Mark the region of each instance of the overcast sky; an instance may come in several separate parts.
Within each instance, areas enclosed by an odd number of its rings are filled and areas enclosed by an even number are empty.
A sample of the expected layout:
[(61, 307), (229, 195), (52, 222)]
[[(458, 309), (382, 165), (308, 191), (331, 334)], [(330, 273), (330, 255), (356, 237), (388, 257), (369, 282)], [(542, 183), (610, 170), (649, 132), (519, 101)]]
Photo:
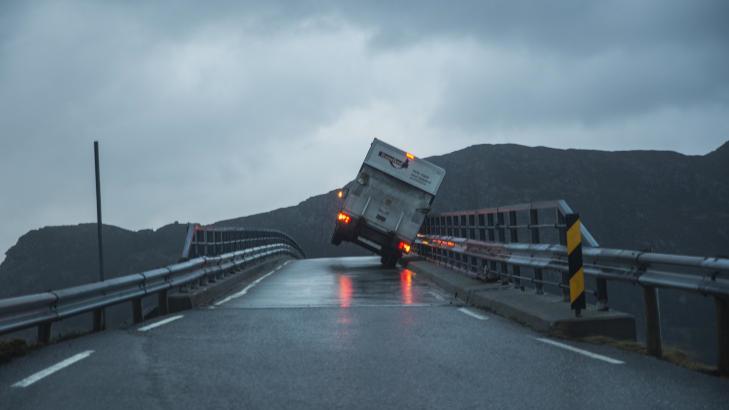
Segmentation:
[(373, 137), (378, 137), (422, 156), (445, 153), (480, 143), (505, 143), (614, 150), (639, 149), (675, 150), (688, 154), (706, 154), (729, 138), (729, 1), (535, 1), (529, 4), (511, 0), (495, 2), (396, 1), (366, 2), (319, 1), (303, 2), (169, 2), (0, 2), (0, 255), (28, 230), (43, 226), (94, 221), (92, 140), (100, 139), (105, 222), (129, 228), (157, 227), (176, 220), (207, 223), (289, 205), (334, 188), (353, 178)]

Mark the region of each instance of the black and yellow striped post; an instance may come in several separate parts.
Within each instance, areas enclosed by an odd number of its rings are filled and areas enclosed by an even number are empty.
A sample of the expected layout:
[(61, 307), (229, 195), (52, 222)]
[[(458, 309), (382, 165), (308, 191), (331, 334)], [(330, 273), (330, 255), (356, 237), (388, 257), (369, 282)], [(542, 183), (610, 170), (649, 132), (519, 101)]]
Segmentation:
[(582, 252), (581, 221), (580, 223), (579, 214), (565, 214), (566, 232), (566, 242), (568, 258), (569, 278), (569, 291), (571, 307), (574, 310), (577, 317), (581, 316), (581, 312), (586, 306), (585, 285)]

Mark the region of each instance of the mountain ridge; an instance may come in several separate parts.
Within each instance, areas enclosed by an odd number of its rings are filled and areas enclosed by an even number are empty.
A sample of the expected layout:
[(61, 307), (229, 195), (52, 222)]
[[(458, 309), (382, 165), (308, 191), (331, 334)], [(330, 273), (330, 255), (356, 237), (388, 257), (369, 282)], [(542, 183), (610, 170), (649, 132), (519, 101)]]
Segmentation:
[[(728, 142), (709, 154), (696, 156), (661, 150), (613, 151), (570, 149), (565, 150), (547, 147), (531, 147), (515, 144), (477, 144), (450, 153), (425, 158), (447, 169), (446, 178), (433, 205), (434, 212), (481, 208), (529, 202), (533, 200), (564, 199), (575, 209), (582, 212), (583, 218), (601, 243), (607, 246), (699, 254), (720, 252), (719, 239), (729, 240), (729, 235), (723, 227), (729, 225), (729, 220), (720, 210), (729, 203), (729, 190), (725, 181), (729, 174), (721, 161), (714, 160), (729, 150)], [(334, 190), (324, 194), (313, 196), (295, 205), (257, 214), (218, 221), (214, 225), (270, 227), (289, 231), (314, 256), (338, 255), (352, 251), (342, 252), (328, 245), (328, 235), (333, 227), (333, 216), (337, 209)], [(669, 212), (659, 212), (664, 207), (671, 207), (690, 221), (699, 223), (691, 241), (681, 237), (687, 233), (680, 230), (666, 231), (663, 220), (670, 219)], [(714, 226), (700, 223), (710, 215), (719, 218), (720, 237), (708, 247), (695, 245), (706, 239), (700, 231), (713, 230)], [(636, 237), (609, 230), (616, 223), (626, 231), (631, 229), (644, 232)], [(486, 176), (475, 181), (471, 190), (464, 186), (475, 175)], [(316, 223), (310, 223), (314, 214), (319, 215)], [(703, 197), (713, 199), (709, 207)], [(652, 202), (651, 195), (657, 196)]]
[[(15, 245), (8, 249), (5, 260), (0, 265), (0, 283), (6, 284), (0, 288), (0, 297), (6, 297), (39, 292), (78, 285), (98, 280), (98, 255), (95, 223), (83, 223), (75, 225), (54, 226), (34, 229), (21, 236)], [(103, 225), (102, 232), (104, 240), (105, 275), (108, 278), (134, 273), (174, 263), (180, 258), (187, 224), (171, 223), (155, 230), (147, 229), (133, 231), (110, 225)]]

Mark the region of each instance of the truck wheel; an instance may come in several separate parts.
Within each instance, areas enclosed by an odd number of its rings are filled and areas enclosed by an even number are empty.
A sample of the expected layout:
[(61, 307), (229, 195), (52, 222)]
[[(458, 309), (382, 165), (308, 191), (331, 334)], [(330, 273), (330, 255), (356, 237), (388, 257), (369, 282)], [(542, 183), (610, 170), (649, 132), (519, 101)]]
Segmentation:
[(381, 264), (386, 268), (395, 268), (398, 258), (396, 255), (389, 255), (385, 256), (381, 256)]
[(341, 244), (342, 240), (338, 235), (334, 234), (331, 239), (331, 244), (337, 246)]

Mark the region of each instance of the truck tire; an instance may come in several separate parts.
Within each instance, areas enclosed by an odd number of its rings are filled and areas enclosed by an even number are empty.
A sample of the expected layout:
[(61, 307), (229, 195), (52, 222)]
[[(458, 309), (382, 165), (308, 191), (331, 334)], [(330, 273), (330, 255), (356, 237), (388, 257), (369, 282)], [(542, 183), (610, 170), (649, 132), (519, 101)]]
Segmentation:
[(381, 264), (382, 264), (384, 268), (395, 268), (397, 263), (398, 259), (397, 255), (387, 255), (381, 257)]
[(341, 244), (342, 240), (335, 232), (332, 237), (331, 240), (331, 244), (337, 246)]

